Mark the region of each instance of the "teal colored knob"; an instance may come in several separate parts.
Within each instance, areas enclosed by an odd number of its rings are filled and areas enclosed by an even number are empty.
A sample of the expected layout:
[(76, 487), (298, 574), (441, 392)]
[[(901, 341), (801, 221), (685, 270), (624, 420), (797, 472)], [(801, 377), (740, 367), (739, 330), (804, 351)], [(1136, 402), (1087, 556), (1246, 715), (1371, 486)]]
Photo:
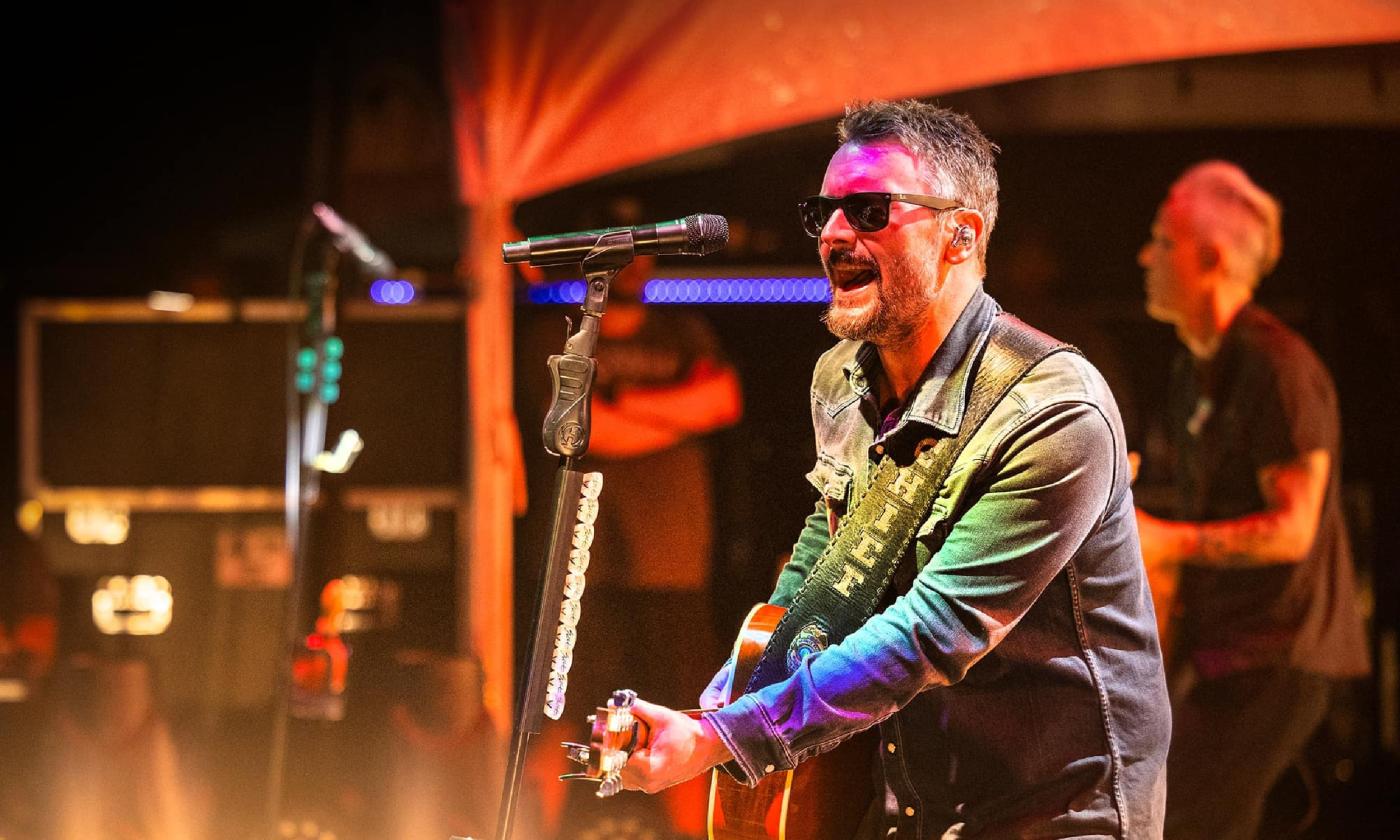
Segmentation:
[(329, 336), (325, 341), (323, 346), (325, 355), (328, 359), (339, 359), (343, 356), (344, 350), (343, 342), (338, 336)]
[(337, 383), (331, 382), (327, 382), (322, 384), (320, 392), (321, 401), (327, 404), (331, 404), (337, 401), (340, 394), (340, 387)]
[(317, 355), (314, 349), (307, 347), (303, 347), (298, 352), (296, 362), (299, 370), (308, 371), (315, 367), (317, 360)]

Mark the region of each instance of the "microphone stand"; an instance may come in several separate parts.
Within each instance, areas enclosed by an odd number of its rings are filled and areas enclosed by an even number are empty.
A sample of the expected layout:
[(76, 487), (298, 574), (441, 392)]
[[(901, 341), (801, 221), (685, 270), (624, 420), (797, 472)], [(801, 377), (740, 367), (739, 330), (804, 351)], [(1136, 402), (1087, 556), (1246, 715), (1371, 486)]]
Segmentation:
[[(546, 450), (560, 458), (556, 477), (550, 535), (524, 671), (521, 676), (516, 703), (516, 717), (494, 840), (510, 840), (530, 739), (540, 733), (544, 713), (556, 720), (562, 715), (577, 614), (577, 591), (564, 598), (567, 573), (581, 575), (587, 558), (601, 474), (584, 474), (577, 465), (587, 450), (591, 426), (591, 394), (597, 361), (594, 355), (611, 281), (635, 256), (632, 238), (626, 231), (603, 239), (581, 263), (586, 279), (586, 292), (578, 331), (567, 338), (563, 354), (548, 359), (553, 385), (553, 399), (544, 423), (543, 436)], [(581, 515), (581, 506), (593, 506), (593, 515)], [(561, 608), (574, 611), (561, 617)], [(562, 621), (556, 635), (551, 630)]]
[(299, 326), (294, 320), (287, 328), (287, 364), (285, 394), (286, 418), (286, 454), (284, 468), (284, 510), (286, 537), (291, 556), (291, 578), (285, 599), (280, 658), (274, 703), (273, 727), (264, 813), (270, 836), (275, 835), (280, 821), (288, 737), (293, 653), (303, 631), (304, 606), (302, 602), (307, 570), (307, 521), (320, 492), (320, 473), (312, 461), (324, 448), (328, 403), (317, 386), (304, 390), (298, 386), (299, 355), (308, 349), (315, 352), (318, 363), (326, 357), (326, 342), (335, 335), (339, 253), (328, 249), (324, 270), (307, 273), (304, 278), (294, 271), (290, 300), (305, 304), (306, 314)]

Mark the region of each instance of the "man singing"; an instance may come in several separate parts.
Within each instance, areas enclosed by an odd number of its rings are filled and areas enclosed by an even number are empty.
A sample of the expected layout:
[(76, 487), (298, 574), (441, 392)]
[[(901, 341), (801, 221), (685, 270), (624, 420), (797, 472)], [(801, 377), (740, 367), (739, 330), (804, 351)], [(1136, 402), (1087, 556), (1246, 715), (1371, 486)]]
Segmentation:
[[(1139, 551), (1121, 421), (1110, 390), (1089, 362), (1005, 315), (982, 287), (985, 253), (998, 211), (994, 148), (969, 119), (933, 105), (904, 100), (849, 108), (819, 194), (801, 203), (803, 223), (818, 245), (833, 294), (825, 322), (841, 341), (818, 361), (811, 390), (817, 453), (809, 479), (820, 496), (769, 601), (801, 616), (802, 633), (776, 653), (780, 677), (697, 720), (643, 701), (637, 708), (652, 734), (623, 771), (625, 785), (653, 793), (720, 764), (746, 784), (787, 769), (866, 729), (879, 727), (878, 761), (885, 789), (865, 823), (877, 837), (1160, 837), (1169, 722), (1159, 644)], [(921, 480), (908, 472), (956, 441), (958, 454), (902, 541), (885, 517), (864, 516), (866, 495), (900, 494)], [(987, 399), (977, 387), (995, 383), (999, 347), (1019, 342), (1050, 348)], [(884, 568), (891, 570), (873, 613), (845, 635), (838, 632), (849, 595), (862, 593)], [(730, 672), (726, 665), (701, 701), (713, 707)]]

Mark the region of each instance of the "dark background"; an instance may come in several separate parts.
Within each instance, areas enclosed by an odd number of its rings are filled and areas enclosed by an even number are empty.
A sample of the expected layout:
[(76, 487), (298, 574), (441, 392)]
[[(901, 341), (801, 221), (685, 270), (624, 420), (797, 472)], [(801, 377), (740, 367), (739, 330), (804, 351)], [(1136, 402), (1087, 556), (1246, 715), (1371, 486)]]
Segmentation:
[[(403, 264), (422, 267), (429, 297), (461, 299), (452, 272), (460, 226), (471, 222), (454, 202), (434, 3), (359, 5), (304, 4), (277, 17), (198, 20), (83, 11), (83, 22), (51, 18), (13, 29), (3, 66), (11, 109), (5, 244), (0, 272), (0, 393), (15, 395), (16, 320), (20, 301), (33, 297), (139, 297), (156, 288), (232, 297), (285, 296), (295, 232), (312, 200), (329, 200)], [(1035, 253), (1059, 316), (1091, 326), (1117, 360), (1134, 414), (1129, 436), (1151, 456), (1174, 337), (1141, 313), (1141, 273), (1134, 260), (1164, 189), (1185, 166), (1209, 156), (1235, 160), (1284, 203), (1284, 257), (1259, 296), (1311, 340), (1336, 376), (1344, 421), (1344, 468), (1361, 571), (1379, 628), (1395, 628), (1400, 594), (1394, 561), (1400, 541), (1393, 412), (1400, 355), (1395, 333), (1400, 257), (1400, 133), (1391, 126), (1252, 125), (1245, 121), (1226, 126), (1065, 132), (1010, 126), (992, 136), (1001, 146), (1002, 214), (990, 248), (988, 290), (1018, 312), (1018, 254)], [(815, 305), (703, 307), (744, 381), (747, 409), (741, 428), (714, 437), (721, 522), (718, 568), (728, 582), (718, 604), (728, 625), (766, 593), (766, 571), (788, 547), (810, 503), (801, 476), (811, 464), (805, 385), (814, 359), (829, 343)], [(707, 266), (783, 265), (818, 274), (813, 246), (796, 224), (795, 200), (816, 190), (835, 142), (830, 119), (624, 174), (523, 203), (516, 222), (528, 236), (593, 226), (600, 206), (619, 193), (638, 195), (652, 219), (715, 211), (741, 222), (748, 236)], [(1353, 760), (1351, 781), (1323, 776), (1324, 836), (1338, 836), (1393, 812), (1393, 758), (1376, 754), (1373, 686), (1361, 685), (1342, 708), (1357, 730), (1320, 746), (1319, 767)], [(356, 130), (406, 75), (428, 127), (417, 165), (383, 173), (355, 167)], [(0, 504), (7, 536), (18, 497), (14, 447), (0, 445)], [(360, 395), (361, 410), (387, 425), (406, 407)], [(519, 333), (536, 320), (559, 318), (563, 308), (520, 306)], [(247, 444), (263, 460), (281, 458), (281, 436)], [(548, 471), (533, 428), (522, 435), (534, 470)], [(446, 612), (438, 602), (429, 639), (451, 639)], [(520, 590), (528, 593), (537, 560), (521, 549)], [(15, 441), (14, 405), (0, 413), (0, 441)], [(437, 584), (418, 587), (425, 599), (450, 590), (450, 573), (439, 572)], [(979, 100), (953, 94), (941, 100), (954, 107)], [(252, 389), (227, 395), (230, 406), (251, 398)], [(523, 417), (538, 397), (520, 394)], [(1372, 49), (1393, 62), (1394, 47)]]

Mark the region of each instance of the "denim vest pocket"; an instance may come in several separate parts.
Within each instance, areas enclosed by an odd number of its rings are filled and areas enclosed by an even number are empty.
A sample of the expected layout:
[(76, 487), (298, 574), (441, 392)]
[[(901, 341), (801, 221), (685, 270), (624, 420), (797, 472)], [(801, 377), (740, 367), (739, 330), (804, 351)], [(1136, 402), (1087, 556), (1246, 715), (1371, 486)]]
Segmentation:
[(848, 496), (854, 471), (848, 466), (837, 461), (824, 453), (819, 452), (817, 461), (814, 467), (806, 476), (816, 491), (826, 499), (844, 504), (849, 501)]

